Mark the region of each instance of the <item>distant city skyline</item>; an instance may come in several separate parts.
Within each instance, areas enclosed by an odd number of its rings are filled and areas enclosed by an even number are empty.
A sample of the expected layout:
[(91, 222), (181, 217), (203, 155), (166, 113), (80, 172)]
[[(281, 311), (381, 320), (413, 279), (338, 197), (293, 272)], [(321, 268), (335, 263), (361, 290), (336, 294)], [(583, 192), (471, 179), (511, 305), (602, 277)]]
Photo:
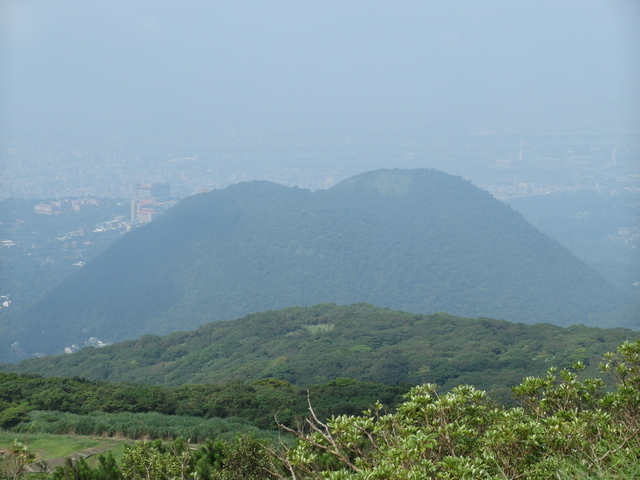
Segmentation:
[(519, 196), (582, 190), (596, 190), (606, 194), (640, 191), (640, 178), (637, 161), (640, 151), (633, 135), (557, 135), (537, 136), (470, 135), (455, 144), (382, 144), (370, 146), (363, 144), (274, 144), (265, 140), (252, 143), (214, 144), (183, 143), (165, 151), (166, 146), (155, 146), (146, 151), (139, 148), (105, 144), (92, 147), (80, 144), (49, 146), (17, 142), (0, 150), (0, 157), (6, 170), (0, 181), (0, 197), (34, 198), (51, 199), (91, 195), (110, 198), (135, 198), (137, 184), (169, 184), (172, 198), (181, 198), (203, 191), (222, 188), (241, 181), (266, 180), (313, 190), (329, 188), (345, 178), (367, 171), (383, 168), (435, 168), (467, 179), (501, 199)]

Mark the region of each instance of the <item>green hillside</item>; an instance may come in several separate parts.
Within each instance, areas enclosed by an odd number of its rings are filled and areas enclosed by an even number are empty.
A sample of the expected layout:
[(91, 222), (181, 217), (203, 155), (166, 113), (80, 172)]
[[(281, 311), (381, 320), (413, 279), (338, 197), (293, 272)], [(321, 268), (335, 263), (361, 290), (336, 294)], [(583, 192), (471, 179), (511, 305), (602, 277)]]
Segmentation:
[(614, 349), (621, 342), (638, 338), (639, 333), (624, 329), (605, 329), (576, 326), (564, 328), (547, 324), (525, 325), (484, 318), (474, 319), (456, 317), (446, 314), (420, 315), (380, 308), (365, 304), (346, 306), (322, 304), (311, 307), (295, 307), (249, 315), (236, 320), (210, 323), (194, 331), (160, 336), (147, 335), (135, 341), (127, 341), (100, 349), (86, 348), (75, 354), (39, 358), (1, 367), (4, 372), (36, 373), (48, 376), (82, 377), (113, 382), (144, 382), (171, 386), (192, 383), (218, 383), (236, 380), (253, 381), (264, 378), (281, 379), (302, 386), (344, 377), (390, 384), (434, 382), (447, 389), (460, 384), (469, 384), (509, 396), (508, 388), (518, 383), (523, 376), (542, 375), (550, 366), (565, 367), (582, 360), (588, 367), (586, 373), (597, 374), (597, 366), (603, 354)]
[(37, 352), (56, 353), (73, 344), (81, 345), (91, 336), (110, 342), (137, 337), (146, 333), (160, 334), (194, 328), (207, 322), (232, 319), (252, 312), (326, 302), (345, 304), (361, 302), (418, 313), (445, 311), (454, 315), (491, 317), (529, 323), (546, 322), (562, 325), (578, 323), (601, 324), (599, 318), (622, 307), (625, 302), (600, 275), (501, 202), (461, 178), (426, 170), (382, 170), (353, 177), (328, 190), (314, 192), (263, 182), (245, 183), (185, 199), (157, 220), (125, 236), (52, 291), (15, 321), (23, 328), (16, 338), (25, 355)]

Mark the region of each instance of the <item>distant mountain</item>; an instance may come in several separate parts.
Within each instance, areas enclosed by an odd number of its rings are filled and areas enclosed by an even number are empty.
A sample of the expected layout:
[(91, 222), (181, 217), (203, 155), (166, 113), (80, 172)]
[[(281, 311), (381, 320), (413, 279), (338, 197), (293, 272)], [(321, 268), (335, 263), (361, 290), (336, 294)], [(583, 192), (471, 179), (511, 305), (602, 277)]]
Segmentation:
[(527, 223), (521, 215), (465, 180), (430, 169), (413, 170), (381, 170), (358, 175), (327, 190), (313, 192), (266, 182), (250, 182), (187, 198), (153, 222), (121, 238), (75, 274), (64, 281), (21, 316), (19, 342), (24, 354), (61, 352), (63, 347), (82, 343), (90, 337), (114, 341), (193, 328), (210, 321), (230, 319), (255, 311), (328, 302), (343, 304), (362, 302), (419, 313), (445, 312), (467, 316), (486, 316), (524, 322), (549, 322), (558, 324), (589, 323), (593, 315), (608, 313), (620, 307), (623, 300), (601, 276), (559, 244)]
[(587, 191), (568, 192), (513, 198), (506, 201), (510, 206), (523, 215), (525, 219), (537, 228), (557, 240), (574, 254), (601, 273), (617, 287), (628, 291), (640, 301), (638, 294), (640, 290), (637, 284), (640, 279), (640, 223), (638, 219), (640, 200), (640, 194), (636, 192), (621, 192), (615, 195), (606, 195), (591, 190)]
[(310, 307), (295, 307), (249, 315), (236, 320), (211, 323), (191, 332), (170, 334), (163, 337), (149, 335), (103, 348), (87, 348), (73, 354), (39, 358), (0, 367), (5, 371), (42, 374), (48, 376), (75, 376), (114, 382), (139, 382), (172, 385), (192, 383), (218, 383), (236, 380), (252, 381), (264, 378), (279, 378), (302, 386), (343, 377), (382, 382), (387, 384), (433, 382), (447, 388), (463, 383), (509, 395), (509, 387), (519, 382), (523, 376), (543, 375), (549, 366), (566, 367), (579, 360), (587, 365), (586, 374), (597, 374), (602, 355), (624, 341), (638, 339), (640, 333), (624, 329), (604, 329), (579, 326), (564, 328), (546, 324), (527, 325), (483, 318), (478, 319), (460, 318), (445, 314), (420, 315), (380, 308), (365, 304), (346, 306), (321, 304)]

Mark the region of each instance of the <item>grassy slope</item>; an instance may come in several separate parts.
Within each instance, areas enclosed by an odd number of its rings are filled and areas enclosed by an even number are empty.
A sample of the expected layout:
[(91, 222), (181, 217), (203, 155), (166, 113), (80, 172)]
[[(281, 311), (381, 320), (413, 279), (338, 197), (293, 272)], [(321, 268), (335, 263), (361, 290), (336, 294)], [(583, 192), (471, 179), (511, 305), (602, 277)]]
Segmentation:
[(124, 445), (132, 441), (122, 438), (90, 437), (74, 435), (56, 435), (50, 434), (18, 433), (0, 430), (0, 450), (4, 451), (9, 450), (15, 439), (27, 445), (32, 453), (36, 454), (38, 460), (49, 460), (62, 457), (66, 457), (78, 452), (87, 450), (98, 451), (111, 451), (116, 455), (123, 451)]

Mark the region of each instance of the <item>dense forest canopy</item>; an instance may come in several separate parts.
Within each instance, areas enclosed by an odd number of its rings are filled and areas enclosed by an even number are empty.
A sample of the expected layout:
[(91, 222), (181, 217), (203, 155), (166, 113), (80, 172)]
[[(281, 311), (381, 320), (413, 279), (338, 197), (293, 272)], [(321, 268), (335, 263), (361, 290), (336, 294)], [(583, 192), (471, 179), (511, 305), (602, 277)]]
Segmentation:
[[(327, 302), (343, 304), (362, 302), (418, 313), (445, 311), (455, 315), (491, 317), (530, 323), (621, 325), (613, 312), (627, 303), (600, 275), (498, 200), (462, 179), (434, 170), (382, 170), (359, 175), (326, 190), (313, 192), (264, 182), (250, 182), (187, 198), (157, 220), (125, 236), (39, 301), (15, 322), (24, 328), (17, 338), (23, 356), (34, 352), (55, 353), (72, 344), (82, 345), (89, 337), (112, 341), (134, 338), (146, 333), (162, 334), (196, 327), (210, 321), (227, 320), (256, 311)], [(638, 326), (635, 318), (627, 326)]]
[(491, 391), (504, 398), (509, 396), (510, 388), (526, 375), (542, 375), (549, 366), (567, 367), (576, 361), (584, 361), (588, 373), (595, 375), (600, 357), (621, 342), (638, 338), (638, 333), (627, 329), (604, 329), (582, 326), (560, 327), (549, 324), (528, 325), (484, 318), (474, 319), (457, 317), (446, 314), (419, 315), (361, 304), (346, 306), (320, 304), (312, 307), (296, 307), (253, 314), (231, 321), (213, 322), (194, 331), (175, 333), (164, 336), (147, 335), (135, 341), (127, 341), (102, 348), (86, 348), (74, 354), (44, 357), (1, 366), (2, 370), (20, 373), (36, 373), (49, 376), (76, 376), (96, 380), (118, 382), (141, 382), (168, 385), (219, 383), (236, 380), (247, 381), (275, 378), (301, 386), (329, 381), (341, 377), (392, 384), (433, 382), (447, 388), (466, 383)]

